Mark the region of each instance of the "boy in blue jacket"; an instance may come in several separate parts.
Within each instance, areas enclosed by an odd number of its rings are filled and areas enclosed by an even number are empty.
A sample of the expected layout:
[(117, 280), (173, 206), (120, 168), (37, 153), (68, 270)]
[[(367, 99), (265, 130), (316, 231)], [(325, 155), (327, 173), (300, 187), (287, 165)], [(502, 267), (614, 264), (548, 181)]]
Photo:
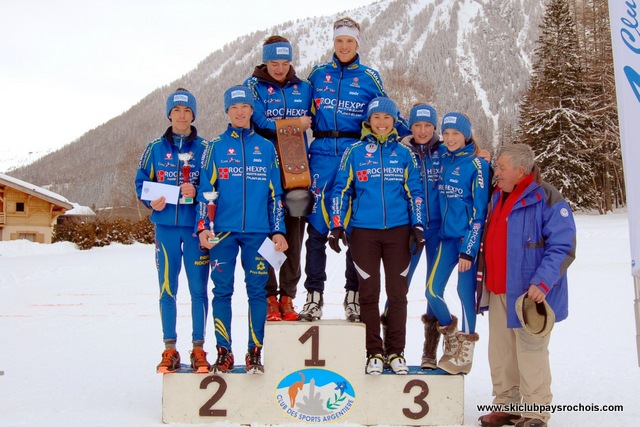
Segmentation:
[[(208, 374), (210, 366), (203, 348), (208, 307), (207, 280), (209, 268), (208, 253), (200, 251), (198, 238), (193, 231), (196, 207), (193, 202), (200, 175), (200, 158), (206, 146), (206, 141), (199, 137), (196, 129), (192, 124), (196, 117), (197, 105), (195, 97), (185, 89), (180, 88), (169, 96), (166, 102), (166, 114), (171, 124), (163, 136), (149, 143), (142, 155), (135, 180), (138, 198), (142, 196), (143, 183), (147, 181), (179, 186), (181, 195), (188, 203), (167, 204), (164, 197), (150, 201), (141, 201), (152, 210), (150, 219), (155, 225), (156, 264), (160, 289), (160, 309), (165, 347), (157, 373), (171, 373), (180, 367), (180, 356), (176, 348), (177, 335), (176, 331), (178, 279), (182, 262), (184, 262), (191, 297), (193, 349), (191, 355), (191, 368), (198, 372)], [(189, 175), (183, 177), (185, 163), (190, 166)], [(181, 161), (179, 156), (190, 159)]]
[[(252, 119), (255, 131), (272, 142), (275, 146), (277, 141), (276, 128), (276, 120), (296, 118), (300, 118), (303, 132), (311, 126), (311, 86), (308, 81), (299, 78), (291, 64), (293, 57), (293, 47), (285, 37), (275, 35), (267, 38), (263, 45), (263, 63), (255, 67), (253, 75), (244, 82), (252, 91), (254, 98), (254, 112)], [(269, 278), (266, 285), (268, 302), (267, 321), (294, 321), (299, 319), (293, 305), (293, 300), (296, 296), (298, 283), (301, 277), (301, 251), (304, 234), (305, 218), (286, 214), (285, 219), (289, 248), (285, 254), (287, 258), (277, 274), (271, 266), (269, 270)]]
[[(234, 368), (231, 333), (232, 306), (231, 301), (234, 289), (234, 274), (237, 256), (240, 251), (249, 305), (249, 339), (245, 360), (247, 373), (262, 373), (264, 369), (261, 360), (261, 354), (267, 310), (265, 285), (268, 277), (268, 262), (257, 251), (266, 239), (271, 237), (276, 251), (284, 252), (288, 247), (285, 236), (284, 213), (280, 172), (275, 148), (271, 142), (255, 133), (251, 125), (254, 101), (250, 89), (245, 86), (233, 86), (224, 93), (225, 110), (231, 121), (226, 131), (212, 141), (202, 156), (201, 177), (197, 200), (199, 204), (196, 219), (196, 225), (201, 245), (209, 250), (211, 262), (211, 278), (214, 284), (212, 306), (218, 357), (213, 367), (214, 372), (226, 372)], [(218, 193), (213, 232), (209, 229), (208, 195), (214, 191)], [(215, 234), (219, 242), (211, 241)]]
[[(313, 88), (313, 120), (312, 127), (314, 139), (309, 147), (309, 164), (312, 177), (311, 189), (316, 199), (311, 213), (307, 217), (309, 224), (307, 229), (305, 273), (306, 277), (304, 285), (308, 293), (306, 303), (300, 313), (300, 319), (309, 321), (321, 319), (322, 313), (324, 288), (326, 279), (326, 244), (328, 240), (330, 207), (329, 203), (341, 157), (345, 150), (360, 139), (362, 122), (367, 118), (367, 106), (375, 97), (387, 97), (378, 71), (362, 64), (358, 52), (361, 42), (359, 24), (351, 18), (345, 17), (333, 23), (333, 41), (334, 53), (330, 61), (315, 66), (310, 73), (308, 79)], [(348, 249), (346, 255), (345, 287), (346, 292), (343, 304), (347, 320), (360, 321), (360, 312), (357, 275)], [(396, 125), (401, 137), (409, 133), (405, 119), (398, 117)]]

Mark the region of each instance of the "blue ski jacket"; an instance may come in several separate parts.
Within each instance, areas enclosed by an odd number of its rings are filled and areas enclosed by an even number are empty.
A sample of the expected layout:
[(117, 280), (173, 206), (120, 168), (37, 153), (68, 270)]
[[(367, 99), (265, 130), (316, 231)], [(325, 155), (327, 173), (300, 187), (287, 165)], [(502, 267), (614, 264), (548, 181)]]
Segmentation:
[(255, 132), (275, 143), (277, 138), (275, 120), (294, 118), (311, 115), (312, 92), (310, 83), (297, 77), (292, 66), (283, 84), (274, 80), (267, 72), (265, 63), (256, 67), (252, 77), (248, 78), (244, 84), (251, 89), (255, 100), (254, 105), (254, 113), (252, 117)]
[(200, 186), (197, 197), (198, 204), (196, 230), (200, 231), (209, 228), (209, 221), (207, 207), (208, 202), (202, 193), (214, 190), (218, 192), (216, 215), (214, 221), (214, 231), (253, 233), (286, 234), (284, 222), (284, 207), (281, 199), (283, 192), (281, 185), (280, 170), (275, 148), (273, 144), (250, 129), (233, 128), (230, 124), (227, 130), (218, 137), (210, 142), (202, 157)]
[[(511, 328), (522, 327), (515, 310), (515, 301), (529, 289), (530, 284), (538, 286), (546, 295), (546, 300), (554, 311), (556, 322), (564, 320), (568, 315), (568, 294), (567, 269), (576, 257), (576, 226), (570, 206), (556, 189), (547, 183), (532, 182), (524, 191), (515, 203), (508, 217), (507, 238), (507, 326)], [(491, 203), (494, 208), (502, 196), (502, 191), (498, 189), (493, 193)]]
[(436, 133), (431, 140), (425, 144), (415, 144), (413, 136), (408, 136), (402, 139), (401, 143), (409, 147), (415, 155), (420, 171), (422, 181), (424, 188), (425, 198), (423, 218), (423, 225), (425, 230), (434, 229), (439, 229), (441, 225), (441, 217), (438, 186), (440, 169), (440, 160), (442, 155), (446, 150)]
[(369, 125), (366, 121), (363, 125), (365, 135), (362, 141), (352, 145), (344, 152), (337, 175), (331, 201), (332, 218), (331, 228), (350, 226), (371, 229), (386, 229), (404, 225), (422, 225), (423, 217), (424, 192), (416, 159), (409, 148), (399, 143), (397, 134), (395, 130), (384, 139), (379, 139), (368, 131)]
[(440, 181), (438, 186), (442, 223), (440, 230), (440, 237), (444, 239), (461, 239), (461, 255), (473, 260), (476, 256), (479, 249), (486, 216), (489, 198), (489, 165), (485, 160), (474, 155), (475, 147), (474, 141), (453, 152), (447, 150), (442, 152)]
[[(197, 192), (200, 176), (200, 159), (207, 145), (207, 141), (197, 135), (197, 129), (191, 125), (191, 132), (189, 136), (180, 136), (173, 133), (171, 126), (167, 129), (163, 136), (149, 143), (141, 156), (135, 179), (137, 197), (140, 199), (144, 181), (149, 181), (178, 186), (183, 183), (181, 175), (182, 162), (179, 160), (178, 153), (192, 153), (190, 176), (190, 182), (194, 184)], [(193, 227), (195, 219), (195, 204), (167, 204), (162, 211), (152, 211), (150, 219), (155, 224)], [(149, 201), (141, 201), (146, 206), (151, 209)]]
[[(367, 119), (366, 114), (367, 106), (372, 99), (381, 96), (387, 96), (383, 89), (382, 81), (377, 71), (361, 64), (359, 55), (349, 65), (342, 65), (334, 54), (332, 61), (314, 66), (308, 78), (313, 88), (313, 105), (312, 110), (314, 118), (312, 126), (314, 137), (309, 150), (310, 156), (316, 153), (326, 155), (341, 156), (346, 148), (359, 139), (363, 122)], [(410, 133), (406, 120), (399, 116), (396, 125), (399, 135), (404, 136)]]

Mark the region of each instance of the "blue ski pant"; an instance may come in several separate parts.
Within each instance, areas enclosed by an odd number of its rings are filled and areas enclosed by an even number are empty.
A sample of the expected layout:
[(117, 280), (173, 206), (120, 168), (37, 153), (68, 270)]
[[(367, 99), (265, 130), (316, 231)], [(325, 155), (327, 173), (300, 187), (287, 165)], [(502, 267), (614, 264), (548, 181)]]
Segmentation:
[[(327, 277), (326, 270), (327, 255), (326, 255), (328, 236), (327, 232), (322, 233), (316, 229), (313, 225), (309, 224), (307, 228), (306, 252), (305, 267), (306, 278), (304, 283), (305, 289), (309, 292), (317, 291), (323, 293)], [(358, 291), (359, 287), (357, 273), (351, 255), (351, 249), (347, 248), (346, 255), (345, 280), (345, 289), (348, 290)]]
[(265, 287), (268, 277), (268, 263), (257, 251), (268, 236), (266, 233), (248, 233), (228, 232), (220, 234), (221, 241), (210, 250), (211, 270), (211, 278), (213, 282), (213, 288), (212, 311), (217, 345), (232, 349), (231, 325), (232, 313), (232, 298), (234, 290), (234, 274), (239, 251), (240, 259), (245, 275), (245, 282), (248, 301), (248, 349), (255, 347), (262, 347), (267, 310), (266, 291)]
[[(306, 248), (305, 271), (306, 278), (304, 283), (305, 289), (309, 292), (315, 291), (323, 293), (326, 280), (326, 254), (329, 229), (329, 216), (332, 191), (342, 155), (331, 155), (319, 153), (313, 153), (308, 160), (312, 179), (310, 190), (314, 195), (314, 205), (311, 213), (307, 215), (308, 226), (307, 230), (308, 236), (305, 244)], [(358, 279), (353, 262), (350, 249), (346, 249), (345, 290), (358, 291)]]
[(192, 337), (192, 341), (204, 341), (208, 309), (208, 296), (207, 287), (209, 268), (209, 254), (200, 250), (199, 240), (193, 233), (193, 227), (183, 227), (163, 225), (155, 225), (155, 239), (156, 249), (155, 254), (160, 290), (159, 304), (164, 340), (176, 340), (177, 303), (178, 281), (182, 263), (184, 263), (191, 299)]
[(326, 235), (329, 231), (329, 224), (331, 196), (335, 180), (340, 164), (342, 153), (336, 156), (314, 153), (309, 157), (309, 166), (312, 177), (310, 189), (314, 196), (314, 203), (311, 213), (307, 215), (307, 219), (310, 225), (321, 234)]
[[(425, 294), (429, 305), (441, 325), (445, 326), (450, 324), (452, 320), (451, 315), (443, 296), (445, 288), (452, 272), (458, 263), (459, 259), (461, 239), (442, 239), (437, 250), (432, 270), (428, 277)], [(477, 263), (475, 259), (470, 269), (465, 272), (458, 273), (458, 280), (457, 291), (461, 302), (462, 312), (461, 331), (468, 333), (474, 333), (476, 324), (475, 299)]]

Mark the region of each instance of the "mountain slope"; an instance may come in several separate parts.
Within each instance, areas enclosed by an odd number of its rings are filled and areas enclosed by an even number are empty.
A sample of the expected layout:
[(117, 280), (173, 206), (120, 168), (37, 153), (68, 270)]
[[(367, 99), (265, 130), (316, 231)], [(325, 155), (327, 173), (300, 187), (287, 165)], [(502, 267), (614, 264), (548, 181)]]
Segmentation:
[[(406, 114), (415, 101), (425, 101), (434, 104), (441, 115), (452, 110), (465, 112), (473, 120), (476, 140), (486, 147), (495, 146), (502, 135), (516, 126), (517, 104), (527, 84), (530, 71), (531, 57), (544, 8), (543, 1), (511, 0), (384, 0), (349, 12), (348, 15), (361, 22), (363, 42), (360, 51), (363, 63), (379, 70), (388, 93)], [(225, 129), (227, 121), (223, 113), (222, 94), (230, 85), (242, 83), (260, 62), (262, 42), (271, 34), (280, 34), (290, 39), (295, 48), (294, 64), (299, 76), (305, 77), (314, 64), (329, 60), (332, 50), (332, 23), (338, 16), (327, 16), (287, 22), (272, 28), (243, 36), (205, 58), (193, 71), (149, 94), (125, 113), (90, 131), (77, 140), (29, 165), (9, 172), (14, 176), (59, 193), (75, 202), (97, 208), (124, 207), (139, 215), (144, 214), (135, 198), (133, 182), (139, 156), (147, 143), (164, 132), (169, 123), (163, 116), (166, 97), (179, 86), (189, 88), (198, 98), (198, 118), (195, 124), (202, 136), (210, 140)], [(161, 67), (164, 57), (154, 66)]]

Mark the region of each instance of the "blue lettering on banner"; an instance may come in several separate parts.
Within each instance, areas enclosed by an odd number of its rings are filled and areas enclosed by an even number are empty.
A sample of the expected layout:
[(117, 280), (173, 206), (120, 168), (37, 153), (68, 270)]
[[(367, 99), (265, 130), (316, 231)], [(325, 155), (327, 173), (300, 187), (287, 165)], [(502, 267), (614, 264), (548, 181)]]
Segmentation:
[[(620, 31), (621, 38), (625, 46), (635, 54), (640, 54), (640, 32), (638, 31), (639, 23), (637, 17), (638, 13), (636, 9), (637, 5), (635, 1), (629, 0), (624, 3), (628, 6), (627, 13), (627, 17), (624, 17), (620, 20), (624, 26)], [(640, 101), (640, 74), (632, 67), (626, 64), (623, 69), (631, 88), (635, 95), (639, 103)]]
[(633, 68), (629, 66), (625, 66), (624, 69), (625, 74), (636, 97), (639, 103), (640, 101), (640, 93), (639, 89), (640, 83), (640, 75)]

